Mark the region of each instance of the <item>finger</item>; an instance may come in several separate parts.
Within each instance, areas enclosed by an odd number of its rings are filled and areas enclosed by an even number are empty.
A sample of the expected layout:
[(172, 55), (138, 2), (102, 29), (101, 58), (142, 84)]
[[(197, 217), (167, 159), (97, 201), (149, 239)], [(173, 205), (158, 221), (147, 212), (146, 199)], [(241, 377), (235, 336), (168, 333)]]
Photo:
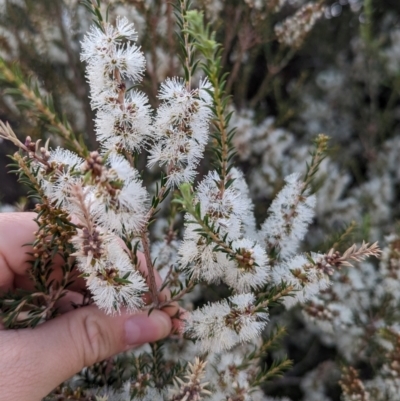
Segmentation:
[[(32, 252), (32, 246), (26, 245), (34, 242), (35, 238), (34, 233), (38, 228), (37, 224), (34, 220), (38, 214), (26, 212), (24, 213), (0, 213), (0, 291), (5, 291), (20, 288), (30, 291), (34, 290), (34, 284), (31, 279), (26, 273), (31, 266), (29, 262), (33, 258), (28, 254)], [(60, 267), (62, 263), (61, 257), (57, 256), (54, 260), (52, 265), (53, 271), (49, 279), (57, 282), (61, 281), (64, 273)], [(78, 277), (80, 273), (75, 268), (70, 277), (73, 282), (69, 288), (76, 291), (82, 290), (86, 287), (84, 278)]]
[(33, 220), (36, 215), (35, 213), (0, 213), (0, 290), (7, 290), (13, 287), (14, 274), (23, 275), (30, 265), (27, 261), (31, 259), (27, 253), (32, 251), (32, 247), (21, 247), (25, 244), (34, 242), (34, 233), (37, 229), (37, 225)]
[[(37, 217), (37, 213), (24, 212), (26, 213), (0, 213), (0, 291), (4, 291), (11, 290), (16, 287), (28, 290), (33, 290), (34, 286), (32, 281), (26, 273), (31, 266), (29, 262), (32, 258), (30, 255), (32, 248), (29, 244), (33, 243), (35, 239), (34, 233), (38, 230), (37, 223), (33, 220)], [(52, 265), (53, 271), (49, 279), (50, 280), (60, 281), (62, 277), (63, 273), (60, 268), (62, 261), (61, 257), (57, 256), (54, 260)]]
[[(84, 367), (91, 365), (128, 349), (135, 345), (157, 341), (167, 336), (171, 330), (171, 321), (168, 315), (155, 309), (149, 316), (146, 312), (133, 315), (124, 314), (117, 316), (107, 316), (94, 306), (89, 306), (72, 311), (56, 318), (34, 329), (0, 331), (0, 371), (6, 374), (0, 377), (0, 384), (5, 383), (9, 386), (20, 386), (20, 399), (40, 400), (59, 384), (74, 375)], [(11, 372), (8, 367), (18, 361), (18, 368)], [(29, 398), (24, 394), (29, 390)]]
[(175, 315), (173, 315), (172, 322), (172, 329), (171, 333), (180, 336), (178, 337), (182, 337), (184, 330), (185, 325), (185, 321), (188, 319), (189, 313), (184, 309), (178, 306), (177, 305), (177, 309)]
[(65, 295), (60, 299), (56, 302), (55, 306), (60, 314), (63, 314), (71, 311), (76, 309), (77, 307), (82, 305), (84, 300), (84, 296), (82, 293), (73, 291), (66, 291)]

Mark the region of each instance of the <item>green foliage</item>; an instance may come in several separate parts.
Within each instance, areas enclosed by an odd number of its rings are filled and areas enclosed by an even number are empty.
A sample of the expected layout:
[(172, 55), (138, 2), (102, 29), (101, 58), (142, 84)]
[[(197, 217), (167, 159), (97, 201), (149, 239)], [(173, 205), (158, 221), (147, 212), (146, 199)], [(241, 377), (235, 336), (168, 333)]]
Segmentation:
[(56, 136), (59, 136), (65, 140), (67, 145), (76, 152), (84, 157), (87, 153), (87, 149), (81, 137), (78, 140), (76, 135), (73, 131), (69, 123), (64, 115), (58, 116), (54, 106), (53, 97), (49, 94), (43, 94), (36, 80), (31, 77), (26, 77), (17, 64), (9, 65), (4, 59), (0, 58), (0, 80), (7, 84), (8, 88), (5, 90), (5, 94), (14, 97), (18, 106), (22, 109), (26, 109), (33, 113), (37, 119), (43, 120), (48, 128), (50, 133)]

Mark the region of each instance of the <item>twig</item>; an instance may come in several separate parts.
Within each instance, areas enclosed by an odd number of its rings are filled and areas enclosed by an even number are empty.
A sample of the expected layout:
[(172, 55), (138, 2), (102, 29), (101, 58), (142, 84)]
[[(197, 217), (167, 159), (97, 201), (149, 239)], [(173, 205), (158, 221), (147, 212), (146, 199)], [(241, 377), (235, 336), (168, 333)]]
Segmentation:
[(147, 233), (148, 232), (142, 231), (141, 236), (142, 243), (145, 257), (146, 261), (149, 280), (150, 294), (151, 294), (153, 305), (159, 308), (158, 290), (155, 277), (154, 267), (151, 259), (149, 243)]

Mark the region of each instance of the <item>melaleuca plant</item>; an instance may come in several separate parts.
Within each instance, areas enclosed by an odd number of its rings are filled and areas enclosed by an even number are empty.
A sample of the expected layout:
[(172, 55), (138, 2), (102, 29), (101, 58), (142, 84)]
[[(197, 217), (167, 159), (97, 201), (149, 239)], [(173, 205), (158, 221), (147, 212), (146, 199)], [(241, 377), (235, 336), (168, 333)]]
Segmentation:
[[(168, 77), (158, 89), (158, 108), (152, 108), (140, 85), (146, 66), (146, 60), (137, 42), (138, 36), (132, 23), (124, 17), (111, 22), (101, 10), (100, 0), (84, 3), (93, 15), (94, 23), (82, 41), (81, 60), (85, 63), (91, 106), (96, 113), (95, 128), (99, 149), (91, 151), (71, 134), (66, 123), (54, 119), (55, 132), (61, 133), (71, 146), (71, 150), (52, 146), (51, 140), (42, 145), (28, 137), (22, 143), (8, 124), (1, 123), (0, 136), (18, 146), (20, 151), (13, 156), (13, 163), (21, 181), (29, 186), (36, 205), (38, 228), (32, 254), (32, 277), (35, 287), (34, 293), (1, 294), (2, 319), (8, 328), (33, 327), (57, 315), (57, 301), (67, 293), (69, 284), (79, 275), (86, 280), (87, 292), (84, 303), (95, 303), (107, 314), (119, 314), (122, 307), (132, 311), (165, 308), (178, 301), (184, 309), (175, 316), (181, 320), (182, 331), (164, 341), (84, 370), (76, 378), (57, 389), (53, 399), (108, 400), (264, 400), (261, 386), (291, 366), (286, 357), (266, 363), (267, 353), (285, 333), (281, 327), (267, 334), (271, 309), (282, 303), (288, 308), (296, 304), (305, 304), (330, 286), (332, 275), (341, 267), (379, 253), (377, 244), (354, 246), (342, 253), (333, 249), (325, 253), (300, 251), (300, 245), (314, 216), (315, 199), (311, 184), (327, 149), (328, 137), (318, 135), (305, 176), (294, 172), (285, 179), (285, 184), (269, 207), (267, 219), (257, 227), (250, 192), (242, 172), (236, 167), (232, 140), (236, 130), (229, 125), (232, 115), (225, 90), (226, 78), (221, 67), (221, 48), (212, 32), (204, 25), (202, 13), (191, 9), (187, 0), (182, 0), (175, 6), (183, 76)], [(52, 277), (52, 261), (57, 255), (63, 259), (63, 276), (58, 281)], [(213, 151), (213, 167), (208, 170), (201, 163), (210, 144)], [(159, 224), (166, 226), (164, 238), (155, 242), (151, 228)], [(208, 289), (219, 289), (212, 303), (201, 295)], [(147, 174), (159, 173), (157, 181), (145, 185)], [(147, 155), (147, 165), (140, 171), (138, 167), (142, 154)], [(170, 297), (162, 296), (165, 287), (170, 291)], [(40, 98), (39, 93), (33, 93), (32, 99)]]

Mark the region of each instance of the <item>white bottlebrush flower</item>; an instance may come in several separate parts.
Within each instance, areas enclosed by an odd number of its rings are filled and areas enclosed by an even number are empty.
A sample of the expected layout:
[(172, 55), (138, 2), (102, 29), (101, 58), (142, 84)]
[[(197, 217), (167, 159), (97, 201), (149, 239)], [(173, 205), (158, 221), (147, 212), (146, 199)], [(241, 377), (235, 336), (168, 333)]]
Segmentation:
[(63, 171), (56, 171), (48, 182), (45, 178), (42, 182), (42, 187), (46, 196), (53, 202), (58, 206), (62, 207), (69, 211), (69, 202), (71, 190), (72, 186), (77, 184), (81, 182), (81, 177), (72, 175), (70, 169), (66, 169)]
[[(191, 222), (192, 216), (188, 215), (184, 217), (189, 222), (186, 228), (183, 242), (179, 250), (180, 260), (180, 265), (188, 270), (195, 278), (209, 282), (218, 282), (225, 277), (228, 284), (239, 291), (243, 292), (260, 285), (266, 278), (264, 271), (267, 263), (262, 255), (264, 251), (258, 246), (256, 250), (259, 266), (254, 266), (252, 278), (248, 275), (234, 275), (238, 272), (234, 261), (230, 260), (226, 254), (215, 249), (215, 243), (208, 244), (206, 240), (196, 231), (201, 227)], [(239, 193), (242, 186), (234, 183), (221, 191), (221, 179), (217, 172), (213, 171), (208, 174), (199, 185), (196, 192), (196, 202), (200, 203), (201, 218), (208, 218), (209, 223), (213, 225), (215, 230), (219, 230), (221, 238), (226, 236), (226, 241), (236, 240), (243, 235), (244, 222), (252, 213), (251, 206), (245, 194)], [(236, 172), (236, 177), (241, 177)], [(238, 281), (239, 276), (243, 279)]]
[(254, 205), (252, 200), (250, 196), (250, 191), (243, 174), (240, 170), (236, 168), (232, 168), (229, 173), (229, 179), (233, 179), (232, 188), (238, 193), (241, 200), (246, 206), (241, 214), (243, 230), (244, 236), (251, 239), (258, 239), (258, 236), (256, 226), (256, 220), (254, 214)]
[(96, 129), (97, 139), (101, 142), (102, 146), (105, 150), (109, 150), (113, 148), (123, 148), (132, 151), (138, 151), (145, 143), (150, 136), (151, 128), (151, 112), (147, 97), (142, 93), (134, 90), (125, 101), (123, 108), (117, 107), (112, 111), (108, 110), (106, 111), (102, 110), (97, 113), (96, 120)]
[(70, 242), (73, 244), (76, 251), (74, 254), (79, 268), (82, 272), (89, 273), (93, 272), (92, 263), (101, 258), (105, 252), (104, 247), (106, 239), (104, 234), (97, 227), (93, 226), (94, 227), (84, 227), (81, 229), (77, 229), (77, 234), (71, 238)]
[(58, 166), (67, 166), (71, 168), (79, 168), (83, 162), (83, 159), (73, 152), (59, 147), (54, 150), (50, 152), (49, 163), (55, 162)]
[(117, 18), (115, 27), (107, 22), (104, 26), (104, 32), (95, 26), (91, 27), (90, 31), (86, 34), (84, 39), (81, 43), (82, 45), (81, 60), (90, 62), (96, 59), (106, 56), (113, 50), (116, 45), (121, 43), (122, 40), (128, 40), (133, 41), (137, 39), (137, 35), (133, 24), (129, 22), (127, 18), (123, 17), (124, 18)]
[(141, 80), (145, 65), (145, 59), (141, 51), (136, 46), (126, 46), (116, 50), (108, 57), (96, 60), (90, 63), (87, 68), (87, 78), (89, 83), (91, 96), (91, 105), (94, 110), (98, 109), (110, 112), (114, 111), (119, 108), (123, 109), (124, 97), (121, 98), (120, 91), (125, 89), (125, 84), (122, 79), (130, 80), (133, 82), (137, 82)]
[(244, 238), (245, 239), (237, 240), (232, 242), (232, 248), (236, 253), (235, 257), (226, 255), (227, 258), (232, 258), (231, 262), (224, 272), (223, 281), (237, 292), (247, 292), (253, 289), (259, 288), (266, 284), (269, 276), (269, 271), (268, 258), (264, 249), (259, 245), (248, 239)]
[(316, 201), (315, 196), (310, 196), (303, 192), (303, 184), (298, 174), (293, 174), (285, 178), (286, 184), (273, 201), (269, 209), (269, 217), (266, 219), (261, 228), (261, 234), (265, 240), (268, 247), (276, 248), (281, 259), (286, 259), (295, 254), (300, 242), (304, 237), (307, 231), (308, 225), (311, 223), (314, 216), (314, 209)]
[(295, 14), (289, 17), (281, 23), (277, 24), (275, 27), (275, 33), (279, 42), (291, 47), (296, 48), (300, 47), (306, 37), (320, 17), (324, 15), (324, 7), (319, 3), (314, 3), (311, 2), (307, 3), (297, 10)]
[(184, 104), (186, 102), (190, 99), (190, 94), (186, 89), (184, 80), (176, 77), (171, 79), (167, 79), (161, 86), (158, 95), (159, 99), (171, 104), (178, 103)]
[[(207, 379), (210, 383), (210, 387), (214, 390), (211, 400), (221, 400), (226, 399), (222, 396), (231, 396), (233, 400), (239, 395), (243, 395), (248, 400), (250, 396), (250, 392), (255, 395), (256, 387), (250, 386), (258, 372), (259, 358), (251, 359), (247, 357), (255, 350), (255, 341), (249, 343), (239, 344), (234, 348), (221, 353), (210, 353), (208, 356), (209, 366), (207, 370)], [(253, 401), (260, 399), (256, 397), (251, 399)]]
[(57, 149), (50, 151), (50, 155), (48, 161), (53, 171), (49, 174), (45, 174), (44, 170), (40, 174), (41, 180), (40, 180), (42, 188), (49, 199), (58, 205), (68, 209), (70, 195), (72, 186), (81, 182), (80, 171), (81, 173), (81, 167), (84, 161), (79, 156), (72, 152), (58, 147)]
[(130, 166), (128, 162), (122, 157), (116, 154), (111, 154), (108, 159), (107, 163), (109, 167), (107, 180), (109, 185), (105, 185), (102, 182), (97, 185), (95, 195), (93, 210), (98, 217), (98, 223), (108, 229), (120, 233), (124, 230), (138, 232), (145, 222), (147, 209), (147, 203), (148, 195), (139, 178), (138, 172)]
[(227, 234), (227, 240), (233, 240), (239, 238), (242, 233), (243, 222), (250, 212), (250, 205), (241, 195), (238, 189), (233, 185), (221, 191), (220, 185), (221, 179), (216, 171), (212, 171), (202, 180), (197, 189), (196, 196), (200, 204), (201, 212), (202, 217), (208, 216), (210, 222), (214, 223), (216, 229), (220, 229), (222, 234)]
[(118, 99), (118, 82), (110, 76), (106, 65), (102, 62), (93, 63), (86, 66), (86, 77), (90, 87), (91, 106), (93, 110), (99, 109), (110, 110), (120, 106)]
[(137, 40), (137, 33), (134, 27), (134, 24), (130, 22), (129, 21), (126, 17), (122, 17), (118, 16), (116, 20), (116, 25), (113, 32), (109, 32), (114, 35), (114, 37), (118, 39), (123, 38), (133, 41)]
[(157, 162), (161, 166), (167, 166), (167, 181), (166, 185), (169, 187), (179, 186), (182, 182), (193, 182), (194, 179), (197, 173), (196, 168), (203, 151), (204, 147), (197, 144), (189, 139), (183, 134), (179, 132), (175, 132), (171, 130), (171, 140), (156, 143), (151, 149), (149, 159), (149, 167), (154, 166)]
[(118, 313), (123, 306), (131, 311), (135, 311), (142, 306), (143, 302), (142, 297), (143, 292), (146, 291), (147, 287), (143, 278), (140, 273), (136, 270), (128, 256), (117, 242), (111, 242), (106, 244), (102, 259), (96, 260), (91, 273), (87, 278), (88, 287), (97, 306), (109, 314)]
[(103, 30), (97, 27), (93, 27), (83, 40), (81, 58), (88, 63), (87, 70), (87, 77), (90, 88), (92, 109), (99, 110), (96, 120), (96, 132), (99, 140), (107, 150), (121, 147), (131, 151), (137, 151), (144, 145), (144, 141), (150, 132), (151, 117), (146, 95), (135, 92), (126, 97), (126, 80), (136, 83), (141, 80), (145, 67), (145, 57), (139, 48), (132, 41), (136, 39), (136, 33), (132, 24), (125, 18), (118, 18), (115, 26), (108, 23), (104, 24)]
[(120, 98), (119, 98), (115, 82), (111, 80), (108, 80), (98, 85), (91, 85), (91, 108), (94, 110), (103, 110), (109, 113), (115, 112), (117, 110), (121, 108)]
[(318, 267), (324, 255), (311, 254), (311, 260), (303, 255), (298, 255), (289, 260), (281, 262), (273, 268), (271, 278), (278, 286), (281, 282), (285, 282), (289, 286), (293, 287), (293, 291), (290, 296), (284, 298), (284, 305), (289, 308), (293, 306), (297, 303), (303, 303), (310, 299), (319, 292), (327, 288), (330, 284), (329, 275), (322, 269)]
[(225, 254), (214, 250), (215, 244), (207, 244), (205, 238), (195, 231), (200, 227), (194, 224), (190, 224), (185, 231), (185, 235), (178, 252), (180, 258), (179, 262), (181, 267), (187, 271), (195, 279), (200, 280), (204, 280), (209, 283), (218, 283), (224, 275), (225, 270), (229, 266), (230, 262), (226, 257)]
[(254, 305), (255, 299), (254, 294), (240, 294), (229, 298), (220, 302), (213, 303), (196, 310), (190, 314), (186, 324), (185, 330), (195, 338), (199, 340), (201, 346), (204, 351), (218, 352), (230, 349), (237, 344), (254, 340), (260, 335), (266, 324), (268, 317), (267, 313), (261, 312), (257, 312)]
[(105, 70), (109, 75), (114, 74), (117, 69), (121, 77), (122, 78), (136, 82), (141, 80), (145, 67), (146, 62), (143, 54), (139, 48), (134, 45), (127, 44), (116, 47), (112, 53), (108, 54), (101, 60), (104, 64)]
[(197, 166), (203, 154), (205, 146), (208, 140), (209, 122), (212, 115), (210, 108), (212, 101), (211, 97), (207, 91), (211, 89), (209, 81), (201, 81), (199, 87), (188, 91), (183, 81), (176, 79), (168, 79), (161, 85), (159, 97), (162, 102), (157, 112), (154, 122), (154, 139), (155, 143), (150, 152), (149, 165), (151, 167), (157, 164), (167, 167), (167, 186), (172, 187), (188, 180), (193, 180)]

